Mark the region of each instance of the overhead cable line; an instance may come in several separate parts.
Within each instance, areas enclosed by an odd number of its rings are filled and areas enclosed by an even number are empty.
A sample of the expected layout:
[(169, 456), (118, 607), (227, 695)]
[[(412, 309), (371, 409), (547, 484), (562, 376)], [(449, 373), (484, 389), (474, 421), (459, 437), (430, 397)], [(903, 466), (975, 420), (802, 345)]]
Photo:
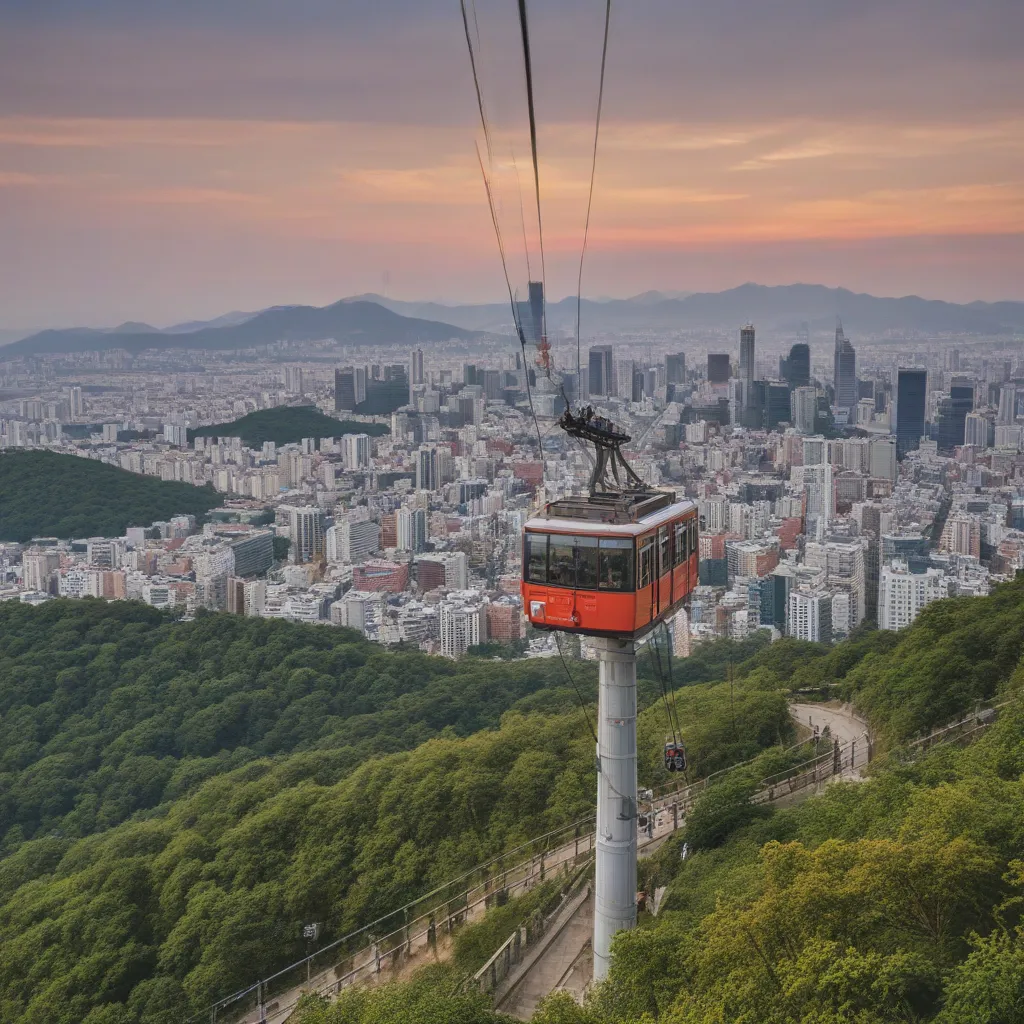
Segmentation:
[(573, 688), (580, 703), (580, 706), (595, 744), (598, 743), (598, 738), (588, 712), (587, 707), (577, 684), (564, 658), (558, 638), (559, 634), (555, 632), (555, 645), (564, 670)]
[(578, 276), (577, 297), (576, 336), (577, 344), (577, 397), (582, 393), (581, 382), (581, 295), (583, 267), (587, 246), (595, 179), (599, 137), (603, 100), (603, 96), (611, 14), (611, 0), (606, 0), (606, 7), (595, 126), (592, 160), (587, 207)]
[[(538, 236), (541, 264), (541, 282), (546, 296), (546, 275), (543, 236), (536, 123), (531, 52), (528, 23), (526, 0), (519, 0), (518, 4), (523, 50), (527, 97), (529, 126), (536, 198), (536, 204), (538, 223)], [(542, 309), (541, 335), (546, 337), (546, 311)]]

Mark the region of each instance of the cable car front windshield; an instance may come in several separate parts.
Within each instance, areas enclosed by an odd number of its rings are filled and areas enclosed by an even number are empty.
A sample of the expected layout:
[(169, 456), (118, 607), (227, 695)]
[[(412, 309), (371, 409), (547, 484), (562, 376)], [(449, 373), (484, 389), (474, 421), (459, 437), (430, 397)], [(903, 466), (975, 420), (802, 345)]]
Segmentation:
[(524, 575), (528, 582), (578, 589), (617, 591), (633, 591), (633, 539), (628, 537), (600, 538), (583, 535), (530, 533), (525, 534)]

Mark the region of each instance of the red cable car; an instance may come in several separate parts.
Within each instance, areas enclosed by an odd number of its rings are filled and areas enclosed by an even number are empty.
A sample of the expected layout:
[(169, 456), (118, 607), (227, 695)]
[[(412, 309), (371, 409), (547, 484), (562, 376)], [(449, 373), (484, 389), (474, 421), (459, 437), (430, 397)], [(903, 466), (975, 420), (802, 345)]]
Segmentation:
[(697, 507), (691, 500), (676, 501), (671, 493), (645, 491), (620, 494), (592, 494), (587, 497), (571, 497), (547, 504), (542, 514), (529, 520), (524, 527), (522, 596), (524, 610), (534, 627), (590, 635), (627, 639), (640, 637), (680, 607), (698, 583), (698, 534)]

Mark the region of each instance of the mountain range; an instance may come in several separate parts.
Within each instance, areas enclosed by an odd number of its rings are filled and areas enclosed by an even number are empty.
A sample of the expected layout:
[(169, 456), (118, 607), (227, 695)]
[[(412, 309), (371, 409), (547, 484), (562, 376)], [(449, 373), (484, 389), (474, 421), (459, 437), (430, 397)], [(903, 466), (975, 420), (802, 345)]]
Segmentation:
[(341, 342), (375, 344), (425, 344), (476, 337), (474, 331), (443, 323), (401, 315), (376, 302), (343, 300), (326, 307), (296, 306), (273, 307), (251, 315), (235, 313), (184, 331), (185, 324), (161, 331), (147, 324), (128, 323), (111, 330), (77, 328), (42, 331), (8, 345), (2, 350), (5, 356), (17, 356), (119, 349), (134, 353), (149, 349), (225, 350), (258, 348), (283, 340), (317, 340), (333, 338)]
[[(581, 300), (580, 317), (584, 336), (605, 332), (689, 329), (733, 329), (748, 321), (767, 331), (797, 331), (803, 321), (813, 330), (834, 330), (837, 316), (859, 334), (889, 332), (1004, 334), (1024, 330), (1024, 302), (974, 303), (963, 305), (917, 297), (886, 298), (818, 285), (798, 284), (772, 287), (749, 283), (725, 291), (709, 293), (675, 293), (647, 292), (627, 299)], [(471, 330), (510, 332), (511, 318), (508, 303), (461, 305), (398, 301), (370, 293), (357, 299), (376, 302), (404, 315), (430, 317)], [(577, 298), (571, 296), (547, 305), (548, 334), (575, 333)]]
[[(583, 335), (703, 329), (732, 329), (749, 320), (766, 332), (797, 332), (802, 322), (808, 323), (812, 332), (832, 329), (838, 316), (854, 335), (878, 335), (887, 332), (909, 335), (949, 334), (1006, 335), (1024, 331), (1024, 302), (958, 304), (916, 297), (884, 298), (816, 285), (767, 286), (746, 284), (718, 293), (647, 292), (625, 299), (581, 300), (579, 309)], [(344, 299), (323, 308), (299, 305), (275, 306), (253, 313), (234, 311), (210, 321), (191, 321), (160, 330), (144, 323), (128, 322), (109, 330), (78, 328), (41, 331), (7, 345), (3, 354), (16, 356), (117, 349), (138, 352), (149, 349), (214, 350), (252, 349), (284, 340), (321, 340), (329, 337), (345, 343), (430, 345), (442, 341), (483, 339), (487, 334), (512, 334), (511, 314), (507, 303), (452, 305), (394, 300), (373, 293)], [(548, 333), (553, 337), (576, 332), (577, 299), (568, 297), (547, 305)]]

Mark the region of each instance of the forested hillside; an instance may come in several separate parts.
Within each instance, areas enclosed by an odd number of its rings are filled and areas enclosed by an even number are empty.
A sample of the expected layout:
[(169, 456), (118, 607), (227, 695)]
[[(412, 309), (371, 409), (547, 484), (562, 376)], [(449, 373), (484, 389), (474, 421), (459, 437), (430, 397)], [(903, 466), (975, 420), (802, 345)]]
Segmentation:
[[(0, 689), (5, 767), (0, 796), (10, 822), (0, 879), (0, 1017), (10, 1021), (136, 1024), (176, 1021), (305, 952), (299, 926), (320, 920), (323, 942), (377, 917), (473, 864), (590, 811), (594, 789), (593, 742), (559, 662), (446, 661), (374, 648), (345, 631), (213, 616), (182, 624), (139, 606), (56, 602), (39, 608), (0, 607)], [(691, 683), (676, 694), (695, 777), (792, 741), (785, 697), (793, 687), (838, 691), (895, 720), (877, 777), (785, 811), (750, 810), (741, 798), (782, 756), (772, 751), (710, 791), (686, 831), (692, 854), (682, 862), (676, 840), (647, 871), (669, 887), (663, 914), (619, 940), (611, 980), (583, 1010), (553, 1003), (538, 1016), (544, 1021), (622, 1022), (798, 1021), (803, 1024), (934, 1019), (946, 1000), (943, 1020), (1013, 1020), (1006, 1016), (948, 1016), (954, 999), (1003, 989), (979, 983), (971, 968), (1013, 981), (1020, 962), (1014, 858), (1020, 857), (1024, 713), (1012, 713), (979, 745), (904, 764), (898, 743), (942, 715), (1010, 686), (1021, 653), (1024, 582), (984, 599), (938, 603), (902, 635), (866, 633), (830, 650), (783, 640), (735, 665), (735, 683)], [(404, 987), (308, 1010), (310, 1022), (495, 1020), (481, 1001), (458, 995), (451, 969)], [(663, 783), (664, 710), (648, 675), (639, 726), (641, 783)], [(707, 648), (683, 669), (692, 679), (725, 669), (729, 646)], [(574, 660), (571, 668), (589, 700), (594, 692), (594, 667)], [(975, 651), (969, 665), (952, 659), (962, 649)]]
[(388, 433), (389, 429), (385, 424), (336, 419), (322, 413), (314, 406), (278, 406), (270, 409), (258, 410), (231, 422), (209, 425), (188, 431), (189, 441), (199, 437), (240, 437), (249, 448), (259, 448), (268, 440), (277, 444), (298, 443), (304, 438), (339, 437), (346, 434), (363, 433), (376, 437)]
[(149, 526), (153, 521), (166, 520), (177, 514), (191, 514), (200, 519), (223, 501), (211, 486), (199, 487), (138, 474), (95, 460), (38, 450), (0, 450), (0, 541), (28, 542), (32, 537), (53, 536), (65, 539), (99, 536), (114, 537), (123, 535), (128, 526)]
[[(830, 785), (824, 795), (783, 810), (744, 804), (753, 773), (741, 769), (703, 798), (682, 832), (641, 868), (646, 887), (668, 886), (658, 917), (642, 914), (639, 928), (616, 939), (610, 978), (579, 1007), (567, 995), (550, 996), (533, 1017), (534, 1024), (866, 1024), (933, 1021), (937, 1024), (1019, 1024), (1024, 1018), (1024, 672), (1020, 664), (1024, 634), (1024, 581), (1017, 581), (986, 599), (946, 601), (930, 606), (912, 628), (900, 634), (865, 633), (826, 651), (782, 640), (741, 666), (746, 686), (824, 687), (859, 702), (883, 730), (883, 747), (866, 781)], [(390, 1024), (413, 1019), (424, 1024), (494, 1024), (503, 1019), (476, 996), (458, 993), (458, 975), (426, 972), (414, 984), (346, 994), (332, 1006), (313, 999), (298, 1015), (296, 1024)], [(1008, 703), (994, 727), (971, 747), (941, 746), (912, 759), (900, 741), (993, 695)]]

